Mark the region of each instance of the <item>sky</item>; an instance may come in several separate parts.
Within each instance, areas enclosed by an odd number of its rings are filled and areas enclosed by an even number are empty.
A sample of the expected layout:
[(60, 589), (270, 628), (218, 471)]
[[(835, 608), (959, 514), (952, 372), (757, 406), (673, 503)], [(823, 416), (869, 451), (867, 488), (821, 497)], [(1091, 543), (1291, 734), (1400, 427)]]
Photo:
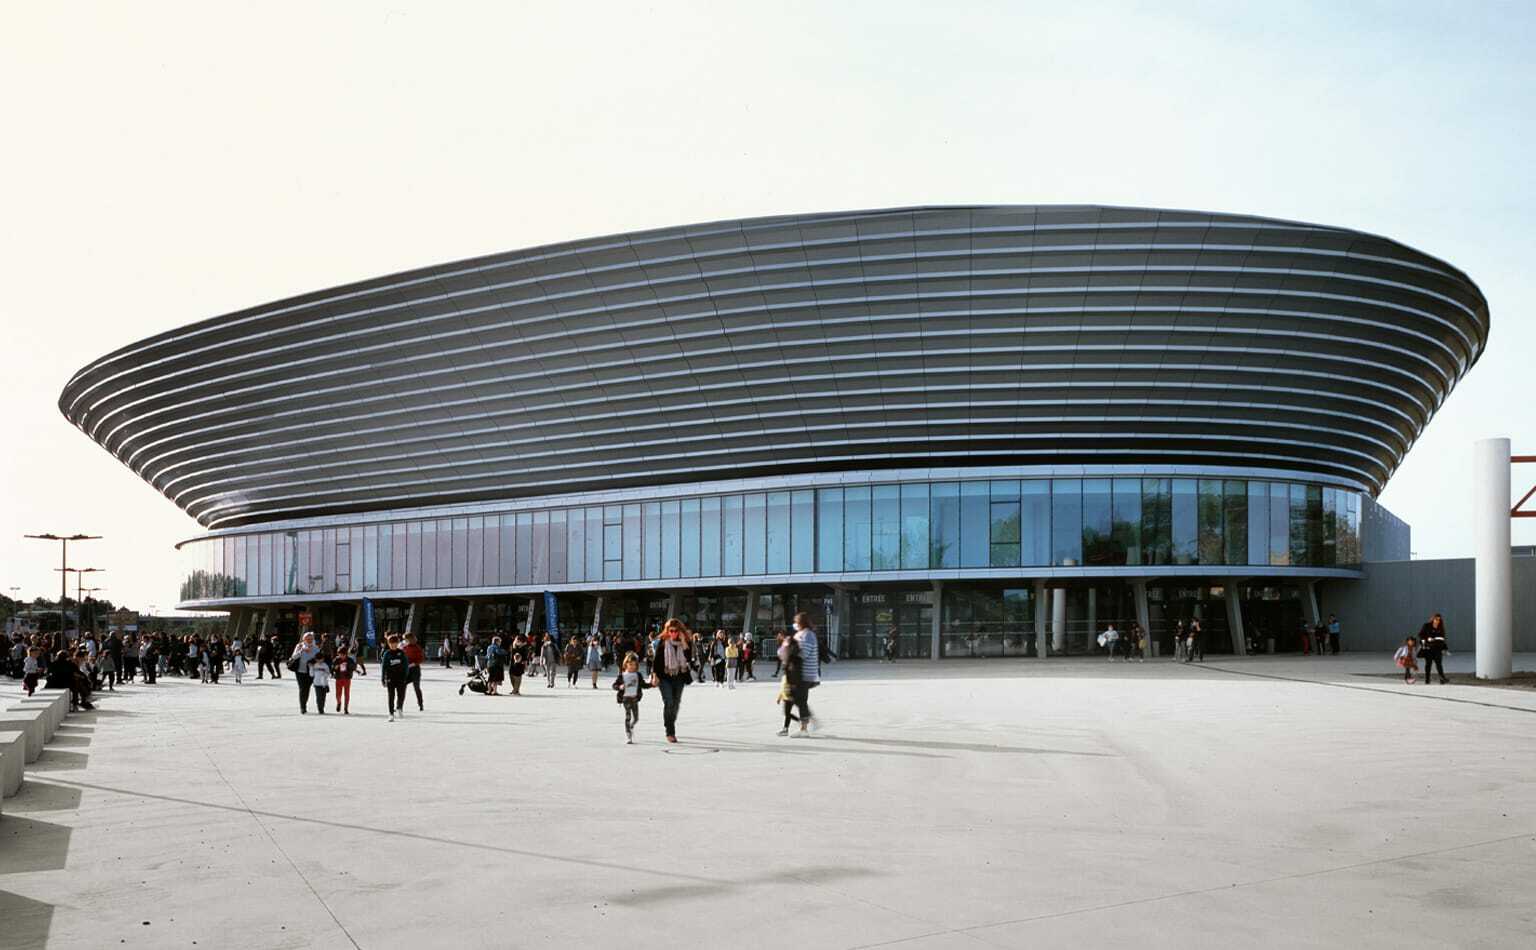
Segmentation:
[[(115, 603), (168, 612), (176, 597), (176, 542), (200, 534), (200, 526), (62, 419), (55, 402), (68, 377), (94, 357), (162, 330), (274, 299), (418, 266), (568, 239), (733, 217), (929, 204), (1102, 203), (1270, 215), (1381, 233), (1455, 264), (1481, 286), (1493, 312), (1490, 348), (1431, 423), (1380, 499), (1412, 525), (1416, 557), (1470, 555), (1471, 443), (1497, 435), (1536, 455), (1530, 359), (1536, 352), (1536, 281), (1529, 260), (1536, 224), (1536, 3), (896, 3), (385, 3), (22, 4), (9, 7), (0, 36), (0, 104), (3, 114), (0, 326), (5, 330), (0, 587), (13, 596), (57, 596), (59, 545), (22, 539), (25, 533), (98, 533), (70, 556)], [(1536, 543), (1536, 519), (1515, 522), (1515, 543)], [(1517, 496), (1536, 479), (1516, 469)]]

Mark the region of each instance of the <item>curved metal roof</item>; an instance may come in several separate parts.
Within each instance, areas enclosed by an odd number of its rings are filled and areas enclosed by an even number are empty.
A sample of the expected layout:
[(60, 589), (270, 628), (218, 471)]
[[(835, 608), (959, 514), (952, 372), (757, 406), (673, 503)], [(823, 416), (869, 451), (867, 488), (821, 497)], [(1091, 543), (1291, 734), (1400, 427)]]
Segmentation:
[(942, 465), (1145, 463), (1259, 465), (1344, 477), (1377, 492), (1487, 341), (1490, 314), (1481, 292), (1459, 269), (1391, 240), (1346, 229), (1229, 214), (1086, 206), (920, 208), (747, 219), (595, 238), (446, 264), (286, 299), (160, 334), (100, 358), (74, 375), (59, 406), (75, 425), (208, 527), (299, 517), (774, 473)]

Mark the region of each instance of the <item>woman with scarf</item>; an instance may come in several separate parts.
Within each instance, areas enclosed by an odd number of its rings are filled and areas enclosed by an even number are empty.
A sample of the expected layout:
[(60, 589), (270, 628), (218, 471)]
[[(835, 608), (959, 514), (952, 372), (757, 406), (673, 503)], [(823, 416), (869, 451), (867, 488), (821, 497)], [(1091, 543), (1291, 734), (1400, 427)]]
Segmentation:
[(691, 667), (693, 656), (690, 633), (681, 621), (674, 618), (666, 621), (661, 632), (651, 678), (651, 685), (659, 689), (663, 704), (663, 717), (667, 743), (676, 743), (676, 721), (684, 688), (692, 681)]

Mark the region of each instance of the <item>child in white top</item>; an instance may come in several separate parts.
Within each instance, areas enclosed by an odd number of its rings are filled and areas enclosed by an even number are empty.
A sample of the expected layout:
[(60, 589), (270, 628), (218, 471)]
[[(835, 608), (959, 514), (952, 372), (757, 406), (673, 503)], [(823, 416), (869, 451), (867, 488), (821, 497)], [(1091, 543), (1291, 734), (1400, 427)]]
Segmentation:
[(1405, 683), (1412, 684), (1416, 681), (1414, 675), (1417, 670), (1417, 643), (1414, 637), (1408, 637), (1398, 649), (1394, 655), (1394, 661), (1403, 671)]
[(318, 654), (310, 664), (309, 671), (318, 706), (318, 711), (322, 716), (325, 712), (326, 700), (331, 681), (330, 668), (323, 654)]
[(23, 668), (24, 676), (23, 680), (25, 692), (29, 696), (34, 695), (39, 678), (41, 669), (40, 660), (40, 651), (38, 647), (29, 647), (23, 662)]
[(245, 658), (237, 646), (231, 656), (231, 666), (235, 681), (237, 685), (241, 684), (246, 665)]
[(626, 744), (633, 744), (633, 730), (638, 721), (638, 705), (646, 685), (639, 673), (639, 663), (636, 655), (632, 651), (624, 658), (619, 675), (613, 685), (619, 703), (625, 708), (625, 719)]

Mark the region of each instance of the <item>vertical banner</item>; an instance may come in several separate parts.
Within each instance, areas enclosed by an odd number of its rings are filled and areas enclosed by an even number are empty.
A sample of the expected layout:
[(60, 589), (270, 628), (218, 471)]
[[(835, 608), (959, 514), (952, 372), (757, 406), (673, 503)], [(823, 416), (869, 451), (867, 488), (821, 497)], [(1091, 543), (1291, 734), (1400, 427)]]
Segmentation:
[(366, 640), (369, 646), (375, 646), (377, 638), (375, 624), (373, 603), (371, 599), (365, 598), (362, 603), (364, 632)]
[(543, 595), (545, 609), (546, 629), (556, 643), (559, 643), (558, 609), (556, 596), (551, 592), (545, 591)]

